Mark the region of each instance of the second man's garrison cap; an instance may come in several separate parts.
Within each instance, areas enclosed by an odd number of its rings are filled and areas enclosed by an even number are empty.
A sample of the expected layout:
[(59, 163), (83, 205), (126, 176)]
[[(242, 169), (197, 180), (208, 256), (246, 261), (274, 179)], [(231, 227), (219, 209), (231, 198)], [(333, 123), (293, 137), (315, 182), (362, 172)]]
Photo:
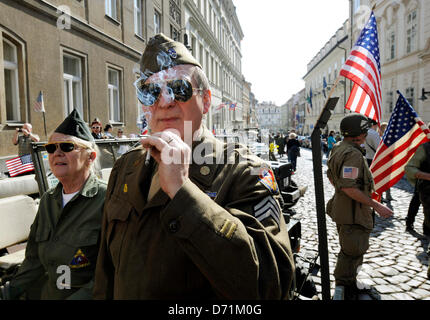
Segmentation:
[(181, 42), (175, 41), (161, 33), (151, 37), (140, 60), (140, 67), (141, 71), (145, 76), (150, 77), (151, 75), (163, 70), (179, 65), (188, 64), (194, 65), (202, 68), (198, 61), (194, 58), (190, 51)]
[(74, 109), (66, 118), (55, 130), (55, 132), (77, 137), (83, 140), (90, 141), (94, 141), (94, 140), (88, 126), (84, 121), (81, 116), (78, 110)]

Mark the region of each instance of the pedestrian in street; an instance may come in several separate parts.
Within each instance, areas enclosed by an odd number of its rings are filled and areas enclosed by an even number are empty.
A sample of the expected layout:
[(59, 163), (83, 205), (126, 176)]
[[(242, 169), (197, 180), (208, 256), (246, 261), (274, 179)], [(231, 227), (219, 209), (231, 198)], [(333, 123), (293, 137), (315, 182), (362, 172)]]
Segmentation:
[(414, 224), (416, 216), (419, 210), (419, 208), (421, 204), (420, 198), (418, 190), (416, 183), (415, 182), (414, 191), (411, 200), (409, 204), (408, 211), (406, 219), (406, 231), (409, 232), (414, 232)]
[(372, 119), (371, 122), (371, 129), (370, 127), (367, 133), (367, 136), (364, 143), (364, 147), (366, 151), (366, 155), (365, 156), (369, 167), (370, 167), (377, 149), (381, 140), (381, 137), (378, 131), (378, 126), (376, 121)]
[(276, 143), (278, 146), (278, 153), (282, 159), (283, 155), (284, 157), (285, 151), (285, 139), (281, 132), (278, 138), (276, 142)]
[[(58, 127), (50, 137), (45, 147), (48, 154), (49, 165), (53, 175), (60, 181), (57, 185), (45, 192), (41, 198), (36, 217), (32, 225), (26, 247), (25, 258), (13, 279), (2, 288), (3, 299), (17, 299), (25, 293), (27, 299), (37, 299), (60, 300), (66, 299), (75, 300), (91, 299), (94, 281), (94, 273), (98, 252), (102, 213), (105, 197), (106, 183), (98, 179), (92, 169), (97, 155), (94, 142), (88, 126), (82, 119), (78, 111), (74, 109), (70, 114)], [(63, 282), (59, 277), (69, 271), (70, 277), (65, 277)], [(31, 292), (38, 292), (38, 296), (31, 296)]]
[(38, 135), (33, 133), (32, 130), (32, 125), (29, 123), (24, 123), (23, 127), (21, 128), (16, 128), (14, 135), (12, 139), (12, 143), (15, 145), (18, 145), (18, 156), (22, 156), (27, 154), (31, 154), (32, 147), (31, 144), (33, 142), (39, 142), (40, 140), (39, 136)]
[[(423, 231), (424, 235), (430, 236), (430, 166), (430, 141), (419, 146), (413, 156), (406, 165), (405, 168), (406, 177), (411, 184), (416, 186), (415, 189), (417, 190), (421, 204), (423, 205), (424, 216)], [(415, 200), (415, 206), (417, 206), (416, 198)], [(407, 220), (407, 224), (411, 222)], [(411, 212), (411, 219), (413, 215)]]
[[(235, 146), (233, 150), (226, 144), (216, 139), (201, 121), (211, 106), (211, 92), (207, 78), (199, 64), (184, 45), (160, 33), (149, 40), (140, 61), (141, 79), (136, 82), (138, 98), (150, 116), (151, 135), (141, 138), (142, 146), (126, 153), (115, 163), (110, 176), (104, 213), (101, 246), (97, 263), (94, 294), (96, 299), (208, 299), (288, 299), (292, 297), (291, 291), (295, 269), (288, 234), (279, 203), (281, 199), (272, 170), (264, 166), (264, 162), (242, 145)], [(224, 161), (217, 161), (220, 151)]]
[(292, 163), (292, 169), (294, 173), (297, 169), (297, 157), (300, 156), (300, 144), (298, 140), (297, 139), (297, 135), (293, 132), (289, 134), (289, 139), (287, 143), (287, 149), (288, 161)]
[(363, 257), (369, 246), (369, 237), (374, 225), (374, 210), (383, 218), (391, 217), (393, 212), (387, 207), (371, 198), (374, 187), (373, 179), (360, 145), (364, 142), (370, 125), (368, 119), (360, 114), (351, 114), (342, 119), (340, 127), (344, 140), (334, 146), (328, 161), (327, 177), (335, 188), (335, 194), (327, 203), (327, 213), (336, 224), (339, 237), (340, 249), (334, 273), (336, 286), (344, 291), (345, 299), (354, 299), (359, 291), (356, 284), (358, 268), (363, 262)]
[(330, 131), (329, 135), (327, 139), (327, 149), (328, 149), (326, 154), (326, 158), (328, 159), (331, 151), (333, 147), (336, 143), (335, 137), (334, 136), (335, 132), (334, 131)]

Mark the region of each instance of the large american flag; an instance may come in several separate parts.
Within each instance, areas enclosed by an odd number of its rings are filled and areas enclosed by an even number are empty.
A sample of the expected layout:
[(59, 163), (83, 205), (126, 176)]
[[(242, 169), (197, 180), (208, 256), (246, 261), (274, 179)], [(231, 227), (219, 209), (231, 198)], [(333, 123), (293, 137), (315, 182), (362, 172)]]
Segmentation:
[(369, 20), (360, 35), (348, 58), (340, 71), (340, 75), (344, 76), (354, 82), (354, 85), (345, 108), (357, 113), (362, 114), (380, 123), (382, 116), (381, 75), (380, 58), (378, 35), (376, 20), (372, 11)]
[(27, 154), (20, 157), (16, 157), (8, 160), (6, 160), (6, 166), (8, 170), (10, 177), (13, 177), (26, 172), (33, 171), (34, 169), (33, 163), (32, 161), (31, 154)]
[(40, 91), (38, 96), (34, 105), (34, 111), (39, 112), (45, 112), (43, 97), (43, 95), (42, 91)]
[(379, 198), (383, 192), (393, 186), (401, 179), (404, 174), (404, 168), (406, 164), (414, 154), (419, 145), (430, 140), (430, 131), (426, 125), (419, 117), (413, 108), (399, 91), (399, 97), (385, 132), (376, 152), (372, 163), (370, 167), (375, 183), (375, 190), (377, 194), (372, 198)]

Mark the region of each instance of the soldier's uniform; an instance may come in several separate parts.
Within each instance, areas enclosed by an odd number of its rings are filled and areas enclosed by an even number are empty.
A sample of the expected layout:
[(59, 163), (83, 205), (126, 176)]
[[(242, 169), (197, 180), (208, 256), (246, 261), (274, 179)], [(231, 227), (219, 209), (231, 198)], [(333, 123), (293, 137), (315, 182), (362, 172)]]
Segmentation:
[(430, 181), (417, 179), (414, 175), (419, 171), (430, 173), (430, 142), (427, 143), (420, 145), (417, 149), (414, 155), (406, 165), (405, 167), (405, 171), (408, 179), (414, 186), (417, 181), (417, 188), (419, 195), (420, 201), (423, 206), (424, 216), (423, 230), (424, 234), (430, 236)]
[[(98, 179), (95, 174), (89, 173), (89, 176), (79, 191), (63, 206), (63, 186), (60, 181), (56, 187), (50, 189), (42, 195), (34, 222), (31, 227), (25, 253), (25, 258), (17, 273), (10, 282), (0, 289), (0, 298), (11, 299), (19, 298), (25, 291), (28, 299), (91, 299), (94, 281), (94, 272), (98, 253), (102, 214), (107, 186), (105, 182)], [(87, 124), (83, 120), (77, 110), (73, 110), (54, 132), (79, 138), (86, 141), (93, 141)]]
[[(11, 291), (10, 298), (16, 298), (25, 291), (32, 288), (33, 283), (41, 278), (47, 276), (42, 284), (41, 299), (91, 299), (94, 280), (94, 273), (97, 257), (103, 207), (106, 188), (106, 183), (98, 179), (95, 175), (91, 175), (80, 192), (76, 195), (62, 209), (62, 187), (61, 182), (54, 188), (47, 191), (42, 197), (39, 205), (39, 209), (34, 222), (31, 227), (30, 233), (26, 248), (25, 259), (10, 284)], [(57, 281), (60, 276), (66, 274), (64, 267), (70, 268), (70, 289), (62, 288), (61, 284), (68, 284), (59, 280), (60, 289), (57, 285)], [(60, 268), (61, 272), (57, 273), (60, 266), (65, 266)]]
[(373, 208), (354, 200), (341, 190), (343, 188), (356, 188), (362, 191), (366, 195), (370, 198), (374, 188), (373, 179), (364, 155), (363, 149), (356, 144), (347, 140), (343, 140), (335, 145), (332, 150), (327, 165), (328, 165), (327, 176), (333, 184), (335, 188), (334, 196), (327, 203), (327, 214), (336, 222), (339, 238), (340, 247), (341, 247), (334, 272), (336, 286), (343, 286), (352, 292), (356, 289), (356, 279), (358, 272), (358, 268), (363, 262), (363, 257), (369, 246), (369, 237), (374, 225), (374, 213)]
[[(420, 201), (423, 206), (424, 217), (423, 228), (423, 233), (428, 236), (430, 236), (430, 181), (426, 180), (416, 179), (415, 174), (419, 171), (430, 173), (430, 142), (427, 143), (420, 145), (417, 149), (414, 155), (406, 165), (405, 168), (406, 175), (411, 184), (416, 185), (419, 196)], [(430, 248), (428, 252), (429, 258), (429, 262), (428, 267), (427, 276), (430, 280)]]
[(328, 168), (327, 175), (333, 183), (335, 187), (335, 193), (332, 199), (327, 203), (327, 213), (336, 222), (339, 235), (339, 240), (341, 248), (334, 273), (337, 285), (350, 286), (355, 284), (358, 266), (362, 265), (363, 257), (369, 246), (369, 237), (374, 224), (373, 209), (352, 199), (340, 190), (343, 188), (357, 188), (361, 190), (370, 197), (373, 189), (373, 180), (363, 153), (359, 146), (347, 141), (343, 141), (335, 145), (330, 155), (328, 162)]
[[(202, 152), (204, 160), (202, 164), (194, 162), (189, 167), (189, 178), (172, 200), (157, 185), (154, 159), (148, 166), (144, 165), (146, 152), (141, 148), (128, 152), (117, 161), (110, 175), (104, 213), (101, 243), (96, 272), (94, 297), (101, 299), (256, 299), (290, 299), (293, 284), (294, 264), (288, 234), (279, 203), (280, 195), (271, 170), (260, 170), (263, 162), (241, 145), (227, 145), (219, 141), (205, 128), (200, 141), (193, 144), (193, 152)], [(220, 164), (220, 153), (228, 154)]]

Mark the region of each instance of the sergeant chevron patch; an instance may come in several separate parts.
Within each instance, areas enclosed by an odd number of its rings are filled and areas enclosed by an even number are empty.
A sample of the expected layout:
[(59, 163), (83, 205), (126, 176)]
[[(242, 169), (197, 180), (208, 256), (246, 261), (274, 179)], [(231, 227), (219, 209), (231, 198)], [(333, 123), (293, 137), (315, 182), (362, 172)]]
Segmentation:
[(260, 222), (265, 219), (271, 216), (278, 224), (279, 226), (280, 221), (281, 211), (279, 205), (276, 201), (272, 196), (268, 196), (256, 205), (254, 207), (254, 215)]

